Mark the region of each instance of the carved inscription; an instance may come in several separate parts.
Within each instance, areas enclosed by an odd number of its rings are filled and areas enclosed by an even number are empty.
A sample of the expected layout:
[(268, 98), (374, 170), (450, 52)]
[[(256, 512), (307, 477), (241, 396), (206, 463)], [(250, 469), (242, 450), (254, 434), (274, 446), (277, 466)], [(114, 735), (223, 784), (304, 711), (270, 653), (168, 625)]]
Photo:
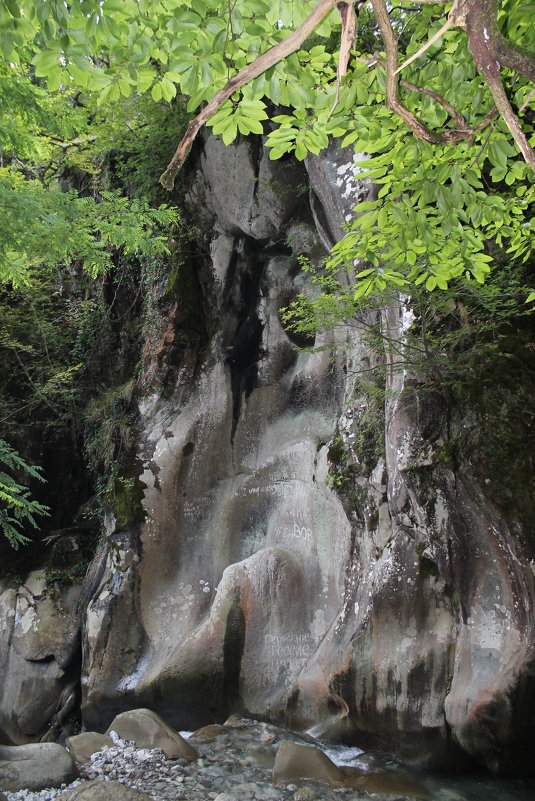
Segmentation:
[(194, 500), (186, 500), (183, 505), (183, 514), (185, 518), (198, 521), (206, 517), (208, 508), (212, 502), (212, 496), (208, 495), (196, 497)]
[(273, 530), (277, 539), (293, 540), (297, 540), (308, 543), (312, 543), (312, 529), (309, 528), (296, 522), (292, 523), (294, 524), (279, 525)]
[(308, 632), (299, 634), (291, 633), (274, 635), (266, 634), (264, 638), (266, 651), (269, 655), (272, 669), (276, 670), (279, 666), (284, 665), (293, 671), (302, 667), (310, 656), (314, 642), (311, 634)]

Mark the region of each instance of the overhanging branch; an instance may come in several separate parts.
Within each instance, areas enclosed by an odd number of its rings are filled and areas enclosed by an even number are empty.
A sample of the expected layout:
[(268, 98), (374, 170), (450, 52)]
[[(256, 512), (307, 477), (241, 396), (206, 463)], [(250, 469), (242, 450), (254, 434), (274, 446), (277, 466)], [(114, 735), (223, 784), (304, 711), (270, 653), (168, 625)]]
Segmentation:
[(171, 161), (159, 180), (164, 187), (171, 191), (174, 185), (175, 177), (182, 166), (189, 151), (198, 133), (205, 123), (237, 89), (246, 84), (289, 55), (299, 49), (302, 44), (320, 23), (337, 4), (337, 0), (319, 0), (318, 4), (313, 11), (301, 25), (291, 34), (287, 38), (270, 49), (237, 73), (226, 85), (189, 124), (185, 135), (181, 141)]
[[(385, 45), (386, 103), (418, 138), (431, 143), (455, 143), (463, 139), (470, 140), (498, 116), (502, 116), (527, 163), (535, 170), (535, 154), (510, 103), (501, 80), (500, 67), (512, 69), (535, 83), (535, 58), (517, 45), (504, 38), (497, 26), (497, 0), (454, 0), (445, 25), (415, 54), (399, 67), (397, 37), (391, 22), (385, 0), (370, 0)], [(419, 56), (448, 29), (455, 26), (467, 33), (469, 47), (479, 72), (486, 80), (496, 105), (483, 121), (471, 128), (467, 127), (463, 115), (438, 93), (432, 90), (399, 80), (398, 73)], [(187, 130), (167, 168), (160, 178), (162, 185), (169, 190), (173, 189), (174, 181), (199, 131), (206, 122), (234, 92), (298, 49), (319, 24), (336, 5), (340, 9), (344, 23), (336, 87), (347, 64), (352, 36), (352, 7), (356, 0), (320, 0), (315, 8), (298, 29), (236, 74), (227, 83), (189, 124)], [(399, 85), (407, 89), (433, 98), (442, 105), (455, 121), (456, 128), (433, 132), (399, 100)], [(441, 0), (414, 0), (415, 5), (433, 4), (442, 6)]]

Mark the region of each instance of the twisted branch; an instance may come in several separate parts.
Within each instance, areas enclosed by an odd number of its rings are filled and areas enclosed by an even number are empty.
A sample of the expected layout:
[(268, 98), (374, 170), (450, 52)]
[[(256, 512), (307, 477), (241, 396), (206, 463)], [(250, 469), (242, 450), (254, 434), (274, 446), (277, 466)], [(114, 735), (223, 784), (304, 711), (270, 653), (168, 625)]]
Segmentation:
[[(455, 143), (463, 139), (472, 140), (474, 135), (483, 129), (499, 116), (503, 118), (527, 163), (535, 170), (535, 154), (507, 97), (500, 73), (502, 67), (507, 67), (535, 83), (535, 59), (523, 49), (503, 36), (497, 26), (497, 0), (455, 0), (445, 23), (428, 42), (399, 67), (398, 62), (398, 40), (390, 19), (385, 0), (371, 0), (373, 11), (381, 32), (385, 49), (386, 103), (418, 138), (431, 143)], [(485, 79), (494, 98), (495, 108), (476, 126), (468, 129), (464, 116), (437, 92), (400, 80), (398, 74), (431, 46), (444, 32), (453, 27), (458, 27), (467, 33), (469, 47), (479, 72)], [(337, 74), (337, 91), (333, 110), (337, 103), (340, 78), (346, 74), (355, 28), (354, 0), (319, 0), (314, 10), (301, 25), (283, 41), (274, 46), (232, 77), (227, 83), (189, 124), (187, 130), (167, 168), (160, 178), (162, 185), (171, 191), (177, 173), (181, 167), (199, 131), (205, 123), (235, 91), (298, 49), (313, 31), (335, 6), (339, 8), (342, 18), (342, 37)], [(455, 129), (433, 132), (399, 100), (399, 86), (432, 98), (443, 106), (456, 123)], [(444, 4), (446, 0), (414, 0), (415, 5)], [(518, 112), (522, 113), (533, 96), (534, 89)]]
[(298, 50), (302, 44), (319, 24), (337, 4), (337, 0), (319, 0), (318, 4), (313, 11), (297, 29), (284, 40), (271, 48), (236, 74), (189, 124), (186, 133), (180, 143), (171, 161), (159, 180), (162, 185), (171, 192), (176, 175), (182, 166), (198, 133), (205, 123), (237, 89), (246, 84), (292, 53)]

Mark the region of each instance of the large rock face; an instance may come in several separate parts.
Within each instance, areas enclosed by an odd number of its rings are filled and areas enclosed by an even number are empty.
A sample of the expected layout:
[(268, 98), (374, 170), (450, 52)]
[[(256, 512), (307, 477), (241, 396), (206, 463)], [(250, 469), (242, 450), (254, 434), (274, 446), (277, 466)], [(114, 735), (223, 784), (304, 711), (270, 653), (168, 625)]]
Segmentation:
[[(333, 151), (309, 163), (310, 178), (289, 164), (272, 167), (260, 147), (244, 142), (230, 150), (207, 138), (188, 195), (203, 226), (211, 263), (203, 276), (202, 292), (210, 343), (205, 360), (185, 352), (175, 385), (164, 400), (156, 391), (142, 403), (143, 432), (138, 453), (143, 465), (145, 523), (138, 529), (109, 531), (110, 547), (95, 560), (84, 629), (83, 714), (88, 727), (104, 730), (117, 712), (142, 705), (157, 710), (176, 727), (212, 722), (236, 710), (328, 734), (380, 744), (422, 764), (445, 766), (467, 754), (498, 770), (524, 758), (534, 724), (521, 711), (533, 696), (533, 571), (514, 534), (469, 480), (441, 465), (437, 457), (445, 436), (441, 398), (421, 400), (413, 376), (387, 366), (388, 398), (383, 423), (385, 450), (364, 443), (371, 407), (352, 377), (378, 357), (353, 327), (316, 341), (315, 352), (303, 352), (282, 328), (279, 310), (306, 286), (287, 243), (317, 258), (320, 236), (325, 245), (340, 235), (340, 217), (347, 219), (355, 202), (372, 189), (346, 180), (355, 170), (353, 160)], [(411, 312), (401, 304), (383, 313), (383, 327), (401, 348)], [(312, 215), (290, 190), (291, 185), (309, 185), (313, 192)], [(344, 475), (341, 466), (350, 459), (353, 469)]]
[(81, 586), (54, 592), (46, 586), (44, 577), (33, 572), (17, 590), (7, 587), (0, 594), (0, 741), (18, 744), (28, 743), (38, 739), (54, 739), (79, 700), (78, 688), (80, 660), (79, 656), (80, 634), (78, 617), (76, 612)]

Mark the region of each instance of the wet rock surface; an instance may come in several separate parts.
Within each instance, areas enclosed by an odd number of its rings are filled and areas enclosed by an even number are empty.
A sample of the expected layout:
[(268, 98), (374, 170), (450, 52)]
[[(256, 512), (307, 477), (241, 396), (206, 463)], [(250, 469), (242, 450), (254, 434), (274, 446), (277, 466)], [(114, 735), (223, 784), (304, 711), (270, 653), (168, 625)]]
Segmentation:
[[(260, 142), (241, 141), (232, 149), (209, 137), (192, 165), (189, 204), (205, 222), (203, 245), (206, 259), (199, 277), (207, 335), (206, 356), (194, 369), (186, 358), (176, 366), (176, 383), (166, 393), (148, 393), (140, 407), (139, 462), (143, 464), (145, 522), (140, 527), (112, 533), (109, 546), (93, 563), (94, 581), (83, 626), (82, 713), (86, 727), (104, 731), (118, 712), (140, 705), (157, 710), (176, 728), (192, 728), (240, 713), (340, 740), (364, 738), (368, 746), (394, 752), (402, 759), (429, 768), (456, 769), (469, 759), (500, 774), (528, 768), (535, 723), (523, 713), (533, 700), (535, 652), (535, 584), (530, 560), (514, 530), (461, 468), (455, 472), (442, 460), (448, 417), (441, 393), (426, 394), (403, 361), (405, 334), (416, 318), (403, 299), (371, 312), (366, 324), (384, 332), (386, 355), (373, 346), (356, 323), (316, 337), (314, 353), (300, 348), (304, 344), (282, 326), (280, 310), (302, 292), (315, 291), (300, 271), (296, 256), (305, 250), (318, 266), (318, 238), (326, 247), (341, 236), (340, 219), (350, 220), (352, 207), (375, 191), (359, 178), (354, 156), (331, 147), (321, 158), (307, 160), (308, 178), (289, 165), (270, 166)], [(383, 364), (382, 385), (372, 388), (384, 400), (375, 411), (364, 385), (376, 365)], [(310, 203), (288, 192), (293, 181), (308, 181)]]

